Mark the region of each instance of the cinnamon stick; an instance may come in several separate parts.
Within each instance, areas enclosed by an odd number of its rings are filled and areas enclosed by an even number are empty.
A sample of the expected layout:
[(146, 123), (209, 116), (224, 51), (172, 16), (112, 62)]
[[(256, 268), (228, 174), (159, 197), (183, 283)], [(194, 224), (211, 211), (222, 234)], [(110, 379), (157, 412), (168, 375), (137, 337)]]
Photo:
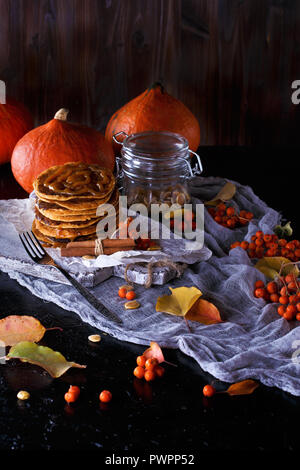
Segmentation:
[[(87, 255), (91, 255), (94, 256), (95, 254), (95, 248), (89, 247), (70, 247), (66, 246), (61, 248), (61, 256), (64, 257), (79, 257)], [(130, 250), (133, 248), (131, 247), (109, 247), (103, 249), (103, 254), (108, 255), (113, 254), (120, 251), (125, 251)]]
[[(103, 249), (108, 248), (115, 248), (126, 247), (128, 250), (128, 247), (134, 247), (135, 245), (135, 240), (131, 238), (128, 238), (124, 239), (106, 239), (102, 240), (102, 243)], [(67, 248), (90, 248), (94, 250), (95, 248), (95, 240), (87, 240), (85, 241), (76, 242), (71, 242), (67, 244)]]

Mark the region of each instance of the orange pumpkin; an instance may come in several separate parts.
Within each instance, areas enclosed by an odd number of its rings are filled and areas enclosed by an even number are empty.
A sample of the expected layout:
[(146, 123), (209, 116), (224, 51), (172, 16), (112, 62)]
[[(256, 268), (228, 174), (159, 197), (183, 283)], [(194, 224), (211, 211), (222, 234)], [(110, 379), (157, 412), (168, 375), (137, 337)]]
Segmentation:
[[(113, 115), (110, 119), (106, 128), (105, 137), (111, 143), (113, 135), (121, 131), (129, 135), (136, 133), (147, 131), (166, 131), (178, 133), (182, 135), (188, 140), (190, 149), (196, 151), (200, 142), (200, 127), (197, 119), (187, 107), (180, 101), (168, 94), (160, 83), (155, 83), (153, 86), (132, 100), (117, 111)], [(119, 145), (114, 143), (114, 147), (116, 154), (119, 150)], [(117, 140), (122, 140), (121, 135)]]
[(66, 121), (68, 110), (62, 109), (56, 113), (54, 118), (46, 124), (36, 128), (29, 132), (19, 141), (14, 150), (11, 161), (12, 171), (17, 181), (27, 192), (31, 192), (33, 188), (32, 184), (35, 178), (43, 171), (52, 166), (72, 162), (82, 161), (88, 163), (95, 163), (110, 169), (114, 168), (115, 160), (112, 145), (106, 141), (103, 135), (94, 129), (86, 126), (70, 123)]
[(33, 120), (31, 114), (24, 105), (10, 98), (8, 98), (5, 105), (0, 103), (0, 164), (2, 164), (10, 161), (13, 150), (19, 139), (31, 129), (33, 128)]

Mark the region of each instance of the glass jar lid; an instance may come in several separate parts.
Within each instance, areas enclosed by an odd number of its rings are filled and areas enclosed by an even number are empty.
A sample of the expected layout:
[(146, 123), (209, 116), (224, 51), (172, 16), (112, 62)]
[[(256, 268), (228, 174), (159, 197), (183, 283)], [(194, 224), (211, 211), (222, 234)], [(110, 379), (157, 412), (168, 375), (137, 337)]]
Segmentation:
[[(120, 162), (122, 170), (122, 174), (135, 179), (154, 180), (165, 180), (179, 175), (184, 178), (192, 177), (202, 172), (202, 166), (200, 156), (190, 150), (187, 139), (179, 134), (166, 131), (149, 131), (147, 132), (137, 133), (129, 136), (124, 132), (119, 132), (113, 136), (113, 140), (117, 143), (122, 145)], [(194, 154), (197, 158), (198, 164), (192, 169), (191, 164), (190, 153)], [(125, 135), (126, 137), (122, 142), (116, 138), (120, 135)], [(119, 158), (116, 163), (119, 165)]]
[(180, 157), (186, 157), (188, 153), (188, 141), (182, 136), (178, 134), (165, 131), (163, 132), (159, 132), (149, 131), (128, 136), (123, 142), (123, 152), (129, 152), (142, 158), (151, 158), (166, 159)]

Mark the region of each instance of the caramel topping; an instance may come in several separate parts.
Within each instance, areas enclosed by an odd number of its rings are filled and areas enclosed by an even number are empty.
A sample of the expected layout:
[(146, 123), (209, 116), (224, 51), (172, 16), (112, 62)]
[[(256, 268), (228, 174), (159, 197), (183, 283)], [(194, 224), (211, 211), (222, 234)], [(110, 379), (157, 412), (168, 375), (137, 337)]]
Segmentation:
[(81, 163), (72, 163), (54, 167), (45, 175), (41, 182), (44, 190), (50, 190), (55, 193), (63, 195), (79, 196), (80, 195), (89, 195), (96, 196), (109, 190), (112, 182), (112, 175), (110, 171), (104, 168), (99, 167), (96, 165), (89, 165), (79, 162)]

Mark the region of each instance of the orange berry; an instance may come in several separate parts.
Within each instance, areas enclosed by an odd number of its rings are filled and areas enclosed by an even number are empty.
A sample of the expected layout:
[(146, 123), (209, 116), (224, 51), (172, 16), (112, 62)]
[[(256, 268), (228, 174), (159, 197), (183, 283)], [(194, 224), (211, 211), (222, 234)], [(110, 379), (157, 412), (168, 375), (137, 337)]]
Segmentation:
[(289, 298), (289, 303), (291, 304), (297, 301), (298, 300), (298, 296), (296, 295), (290, 295)]
[(290, 291), (294, 291), (297, 290), (298, 287), (296, 283), (292, 281), (293, 282), (289, 282), (287, 288), (288, 286), (288, 290)]
[(271, 249), (269, 249), (265, 254), (266, 257), (274, 257), (275, 255), (275, 251)]
[(295, 315), (297, 313), (297, 309), (295, 305), (291, 304), (289, 304), (286, 309), (286, 312), (290, 312), (288, 313)]
[(266, 243), (271, 242), (272, 240), (272, 235), (268, 234), (265, 234), (263, 238)]
[(281, 296), (284, 296), (288, 295), (288, 292), (286, 287), (284, 286), (283, 286), (280, 291)]
[(118, 295), (122, 298), (126, 298), (127, 291), (126, 288), (120, 288), (118, 292)]
[(281, 247), (285, 247), (287, 243), (287, 240), (283, 239), (280, 239), (278, 242), (278, 243)]
[(138, 356), (136, 360), (138, 366), (144, 367), (145, 365), (146, 360), (144, 356), (142, 355), (140, 356)]
[(226, 205), (223, 203), (221, 203), (217, 205), (217, 210), (224, 211), (226, 211)]
[(248, 246), (249, 250), (255, 250), (256, 248), (256, 243), (252, 242), (250, 243), (249, 244), (249, 248)]
[(296, 249), (294, 248), (296, 248), (294, 243), (292, 242), (288, 242), (286, 245), (286, 249), (293, 251)]
[(264, 255), (264, 248), (262, 247), (256, 247), (255, 252), (257, 258), (262, 258)]
[(132, 300), (136, 297), (136, 293), (132, 290), (133, 291), (129, 291), (125, 294), (127, 295), (125, 296), (127, 300)]
[(147, 369), (144, 374), (144, 377), (146, 381), (153, 381), (155, 379), (156, 375), (154, 370), (151, 370)]
[(279, 298), (279, 302), (283, 305), (287, 305), (289, 302), (289, 297), (287, 296), (282, 296)]
[(71, 392), (67, 392), (66, 394), (65, 392), (64, 398), (67, 403), (74, 403), (77, 399), (77, 398), (76, 394)]
[(256, 237), (259, 238), (263, 238), (264, 235), (262, 231), (257, 231), (256, 233)]
[(296, 315), (296, 318), (299, 322), (300, 320), (300, 313), (299, 313)]
[(148, 370), (154, 370), (156, 366), (158, 366), (159, 363), (157, 359), (155, 358), (150, 358), (146, 360), (145, 367)]
[(291, 321), (294, 317), (295, 316), (291, 313), (287, 311), (283, 314), (283, 316), (287, 321)]
[(205, 387), (204, 385), (203, 391), (203, 395), (207, 397), (212, 397), (216, 392), (215, 388), (211, 385), (206, 385)]
[(300, 312), (300, 303), (297, 303), (296, 307), (298, 312)]
[(266, 287), (267, 291), (271, 294), (274, 294), (278, 292), (278, 288), (276, 282), (272, 281), (274, 282), (269, 282)]
[(240, 245), (242, 249), (243, 248), (245, 250), (247, 250), (249, 246), (249, 243), (246, 241), (242, 241)]
[(80, 393), (80, 388), (77, 386), (72, 385), (69, 387), (69, 391), (67, 392), (72, 393), (73, 393), (77, 396), (75, 397), (79, 397)]
[(100, 393), (99, 397), (100, 401), (104, 403), (107, 403), (111, 401), (112, 397), (112, 396), (111, 392), (107, 390), (104, 390)]
[(234, 207), (228, 207), (226, 211), (227, 215), (229, 216), (233, 216), (235, 214), (235, 210)]
[(261, 288), (263, 288), (265, 285), (263, 281), (261, 280), (259, 280), (255, 282), (255, 287), (256, 289)]
[(280, 305), (282, 306), (279, 306), (277, 310), (279, 315), (282, 316), (283, 316), (286, 310), (286, 307), (284, 305)]
[(245, 214), (245, 218), (249, 220), (251, 220), (254, 216), (252, 212), (248, 212)]
[(226, 222), (228, 227), (231, 228), (235, 228), (236, 224), (236, 221), (231, 218), (232, 219), (227, 220), (227, 222)]
[(237, 247), (241, 245), (240, 242), (237, 241), (235, 242), (231, 245), (231, 249), (235, 249), (233, 248)]
[(279, 295), (276, 293), (274, 293), (270, 295), (270, 301), (274, 303), (278, 303), (279, 301)]
[(156, 366), (155, 371), (156, 375), (161, 378), (164, 374), (165, 373), (165, 369), (161, 366)]
[(285, 281), (288, 285), (290, 282), (294, 282), (295, 280), (295, 275), (291, 274), (289, 274), (285, 276)]
[(256, 246), (259, 246), (260, 247), (264, 245), (264, 241), (263, 238), (257, 238), (255, 242)]
[(255, 242), (256, 240), (256, 235), (252, 235), (251, 237), (251, 241)]
[(300, 250), (298, 247), (295, 251), (295, 256), (298, 258), (300, 258)]
[(266, 290), (263, 288), (259, 288), (257, 289), (256, 289), (254, 293), (255, 297), (260, 298), (264, 298), (266, 294)]
[(220, 216), (215, 216), (214, 219), (217, 223), (221, 223), (222, 221), (222, 217)]
[(145, 373), (145, 369), (141, 366), (137, 366), (134, 370), (133, 372), (134, 376), (140, 379), (142, 379), (143, 378)]

